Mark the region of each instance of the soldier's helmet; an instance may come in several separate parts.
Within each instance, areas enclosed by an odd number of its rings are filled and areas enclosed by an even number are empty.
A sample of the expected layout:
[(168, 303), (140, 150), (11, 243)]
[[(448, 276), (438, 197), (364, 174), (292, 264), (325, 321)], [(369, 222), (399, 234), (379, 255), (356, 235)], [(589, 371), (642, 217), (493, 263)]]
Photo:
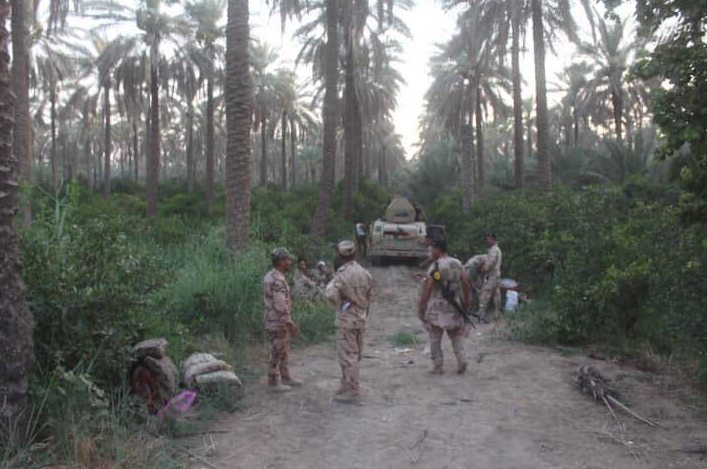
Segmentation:
[(354, 242), (349, 240), (345, 240), (338, 243), (337, 247), (337, 251), (340, 256), (345, 257), (350, 257), (356, 254), (356, 246)]
[(293, 258), (287, 249), (283, 247), (278, 247), (271, 252), (270, 257), (273, 264), (277, 264), (280, 260), (288, 258)]

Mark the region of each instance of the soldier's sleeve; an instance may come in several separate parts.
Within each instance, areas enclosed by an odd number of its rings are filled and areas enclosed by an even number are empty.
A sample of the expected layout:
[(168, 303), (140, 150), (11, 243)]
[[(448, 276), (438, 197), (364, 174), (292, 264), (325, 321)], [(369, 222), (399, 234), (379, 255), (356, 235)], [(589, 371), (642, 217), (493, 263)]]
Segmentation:
[(290, 310), (291, 304), (288, 291), (288, 287), (284, 281), (280, 280), (272, 282), (271, 286), (272, 306), (277, 313), (281, 322), (284, 324), (288, 323), (292, 323), (291, 312)]
[(327, 285), (325, 289), (324, 294), (325, 298), (333, 305), (338, 308), (341, 302), (341, 283), (340, 279), (337, 274)]

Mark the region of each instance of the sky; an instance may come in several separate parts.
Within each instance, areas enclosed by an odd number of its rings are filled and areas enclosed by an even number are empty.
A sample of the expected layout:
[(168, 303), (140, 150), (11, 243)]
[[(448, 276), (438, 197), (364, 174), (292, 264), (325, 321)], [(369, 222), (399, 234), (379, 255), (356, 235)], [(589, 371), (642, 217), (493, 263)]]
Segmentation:
[[(456, 21), (456, 13), (443, 11), (437, 0), (416, 0), (413, 8), (409, 11), (400, 13), (412, 33), (412, 38), (403, 40), (404, 51), (400, 56), (399, 70), (406, 81), (398, 97), (399, 104), (394, 117), (395, 130), (401, 135), (408, 159), (414, 155), (419, 135), (419, 118), (423, 112), (425, 104), (424, 95), (431, 82), (428, 64), (431, 57), (436, 51), (435, 45), (447, 41), (454, 33)], [(279, 14), (271, 17), (265, 0), (251, 0), (251, 34), (278, 48), (284, 65), (292, 66), (300, 46), (289, 36), (294, 27), (288, 27), (283, 36), (281, 30)], [(574, 47), (564, 40), (556, 48), (557, 56), (547, 50), (546, 69), (549, 89), (555, 78), (569, 62), (574, 53)], [(521, 59), (521, 70), (525, 83), (523, 93), (524, 99), (534, 95), (534, 76), (532, 44), (528, 35), (525, 51)], [(584, 10), (576, 4), (576, 18), (585, 37), (589, 37), (589, 26), (587, 21), (583, 20)], [(303, 66), (297, 72), (305, 78), (309, 73), (309, 69)], [(550, 106), (560, 97), (549, 95)]]

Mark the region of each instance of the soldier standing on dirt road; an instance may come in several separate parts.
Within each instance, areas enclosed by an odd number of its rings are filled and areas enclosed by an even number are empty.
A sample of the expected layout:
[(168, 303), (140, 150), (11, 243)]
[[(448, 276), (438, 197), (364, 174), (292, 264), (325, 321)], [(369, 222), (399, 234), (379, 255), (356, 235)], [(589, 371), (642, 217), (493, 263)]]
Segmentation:
[(482, 269), (485, 278), (479, 303), (479, 313), (485, 320), (490, 321), (494, 313), (488, 313), (488, 308), (492, 298), (494, 299), (494, 310), (500, 310), (500, 297), (499, 284), (501, 275), (502, 253), (498, 246), (495, 234), (491, 233), (486, 233), (486, 241), (489, 247), (487, 254), (487, 258)]
[(290, 391), (292, 387), (301, 386), (302, 382), (292, 379), (289, 369), (289, 363), (290, 339), (299, 333), (299, 329), (292, 319), (292, 300), (290, 290), (285, 275), (292, 267), (292, 257), (286, 248), (277, 248), (271, 254), (273, 269), (266, 274), (263, 280), (265, 328), (271, 345), (271, 349), (268, 373), (268, 392), (283, 392)]
[(461, 374), (465, 373), (468, 365), (464, 349), (463, 339), (468, 335), (467, 323), (452, 302), (459, 302), (461, 295), (461, 304), (457, 305), (467, 311), (470, 304), (470, 283), (461, 263), (458, 259), (448, 256), (447, 251), (446, 240), (433, 240), (431, 257), (432, 263), (428, 271), (428, 277), (423, 289), (418, 308), (418, 316), (425, 326), (429, 334), (431, 357), (433, 364), (432, 374), (443, 374), (443, 362), (442, 341), (445, 331), (450, 338), (457, 361), (457, 372)]
[(356, 262), (356, 247), (353, 241), (341, 241), (337, 246), (337, 251), (342, 264), (325, 289), (325, 298), (337, 308), (336, 329), (338, 359), (342, 372), (340, 387), (334, 397), (337, 402), (352, 403), (358, 402), (360, 395), (360, 382), (359, 363), (362, 357), (363, 337), (372, 297), (372, 277), (370, 273)]

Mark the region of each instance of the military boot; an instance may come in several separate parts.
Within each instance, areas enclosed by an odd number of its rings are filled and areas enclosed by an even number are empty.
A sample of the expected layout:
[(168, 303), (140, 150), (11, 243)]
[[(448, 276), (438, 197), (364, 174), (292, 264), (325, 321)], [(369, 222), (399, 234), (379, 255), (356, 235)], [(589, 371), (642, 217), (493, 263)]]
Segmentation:
[(435, 365), (432, 369), (428, 371), (429, 374), (436, 375), (443, 375), (444, 373), (444, 371), (443, 366), (439, 365)]
[(340, 403), (351, 404), (356, 404), (360, 403), (360, 395), (354, 395), (346, 393), (342, 393), (340, 394), (334, 394), (333, 400)]
[(268, 392), (271, 393), (284, 393), (292, 390), (293, 389), (289, 386), (281, 383), (277, 383), (273, 384), (269, 384), (268, 387)]
[(302, 382), (291, 378), (283, 378), (282, 380), (282, 384), (283, 384), (290, 387), (300, 387), (304, 384)]
[(458, 363), (457, 373), (460, 375), (464, 374), (467, 370), (468, 366), (468, 363), (467, 362), (463, 362), (459, 364)]

